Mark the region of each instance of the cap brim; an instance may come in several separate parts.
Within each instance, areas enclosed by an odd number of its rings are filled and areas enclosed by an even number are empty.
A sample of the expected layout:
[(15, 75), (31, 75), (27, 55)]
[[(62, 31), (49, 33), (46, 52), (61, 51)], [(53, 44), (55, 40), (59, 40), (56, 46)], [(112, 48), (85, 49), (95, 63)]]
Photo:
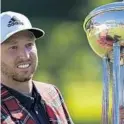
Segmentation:
[(44, 36), (45, 32), (41, 29), (37, 28), (30, 28), (32, 29), (27, 29), (32, 32), (37, 39)]
[(42, 29), (36, 28), (26, 28), (28, 29), (23, 29), (17, 30), (14, 32), (9, 33), (6, 37), (1, 43), (2, 43), (10, 37), (15, 34), (22, 31), (27, 31), (25, 30), (30, 31), (34, 34), (34, 35), (36, 38), (37, 39), (42, 37), (46, 34), (45, 33)]

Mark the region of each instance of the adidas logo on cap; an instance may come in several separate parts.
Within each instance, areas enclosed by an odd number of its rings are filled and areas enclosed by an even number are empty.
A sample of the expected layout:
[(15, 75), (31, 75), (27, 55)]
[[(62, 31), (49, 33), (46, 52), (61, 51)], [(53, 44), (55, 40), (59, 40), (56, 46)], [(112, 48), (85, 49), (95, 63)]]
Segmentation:
[(10, 27), (16, 25), (23, 25), (25, 24), (18, 19), (16, 18), (18, 17), (13, 16), (8, 23), (8, 25), (6, 26)]

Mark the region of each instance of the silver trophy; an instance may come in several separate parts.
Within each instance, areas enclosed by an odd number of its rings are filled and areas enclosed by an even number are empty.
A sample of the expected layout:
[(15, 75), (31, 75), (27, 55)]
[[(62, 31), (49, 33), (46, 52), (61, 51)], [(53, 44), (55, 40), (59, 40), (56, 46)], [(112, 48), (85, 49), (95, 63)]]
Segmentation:
[(90, 12), (88, 16), (86, 18), (84, 22), (84, 29), (87, 35), (88, 41), (93, 51), (103, 59), (103, 92), (102, 111), (102, 124), (109, 124), (109, 93), (110, 89), (109, 84), (111, 78), (112, 80), (112, 114), (111, 121), (112, 119), (112, 124), (118, 124), (122, 123), (124, 124), (124, 122), (120, 122), (120, 114), (119, 110), (120, 106), (124, 106), (124, 1), (122, 2), (116, 2), (104, 5), (97, 8)]

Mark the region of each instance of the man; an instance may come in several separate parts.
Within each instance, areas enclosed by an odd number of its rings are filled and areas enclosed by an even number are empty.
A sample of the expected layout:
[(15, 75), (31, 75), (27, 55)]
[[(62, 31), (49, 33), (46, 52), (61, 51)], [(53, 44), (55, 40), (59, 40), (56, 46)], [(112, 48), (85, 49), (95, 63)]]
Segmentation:
[(4, 124), (73, 124), (62, 97), (58, 89), (54, 86), (50, 84), (47, 84), (39, 82), (32, 80), (33, 76), (38, 64), (37, 50), (35, 42), (36, 39), (44, 36), (44, 31), (40, 29), (32, 27), (30, 22), (27, 17), (21, 14), (15, 12), (7, 11), (9, 12), (4, 12), (0, 14), (1, 26), (1, 37), (0, 41), (1, 45), (1, 123)]

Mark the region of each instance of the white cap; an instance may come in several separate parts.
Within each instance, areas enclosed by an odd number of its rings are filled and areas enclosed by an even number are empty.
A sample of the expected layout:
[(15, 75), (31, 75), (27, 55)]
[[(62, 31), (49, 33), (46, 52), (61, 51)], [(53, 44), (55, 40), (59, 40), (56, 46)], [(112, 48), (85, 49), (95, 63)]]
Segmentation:
[(28, 18), (25, 16), (19, 13), (8, 11), (9, 12), (4, 12), (0, 14), (0, 28), (1, 26), (0, 33), (1, 37), (0, 40), (0, 44), (2, 43), (11, 36), (16, 33), (21, 31), (28, 30), (32, 32), (36, 38), (40, 38), (40, 37), (44, 36), (45, 32), (41, 29), (32, 27), (32, 26)]

